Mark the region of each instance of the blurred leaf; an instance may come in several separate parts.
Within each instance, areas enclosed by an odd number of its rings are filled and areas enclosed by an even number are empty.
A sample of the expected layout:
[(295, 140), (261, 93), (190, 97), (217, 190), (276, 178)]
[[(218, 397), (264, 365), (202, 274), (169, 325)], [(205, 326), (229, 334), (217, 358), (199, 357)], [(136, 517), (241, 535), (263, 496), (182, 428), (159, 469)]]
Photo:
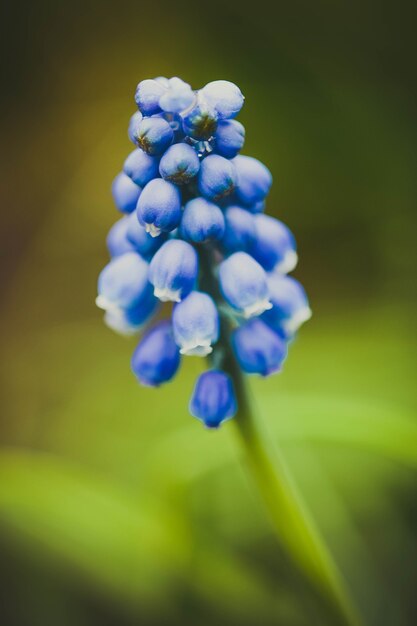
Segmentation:
[(29, 541), (32, 553), (35, 546), (41, 545), (44, 554), (67, 564), (90, 579), (95, 584), (99, 584), (135, 604), (152, 603), (159, 611), (171, 613), (175, 611), (174, 600), (178, 585), (188, 584), (204, 603), (215, 600), (220, 614), (240, 615), (243, 621), (250, 609), (266, 619), (271, 612), (281, 616), (289, 626), (297, 623), (298, 612), (285, 588), (277, 589), (266, 585), (256, 568), (251, 568), (222, 543), (215, 545), (205, 540), (196, 542), (189, 524), (174, 507), (164, 507), (160, 499), (151, 498), (142, 493), (135, 495), (112, 480), (88, 472), (60, 458), (45, 454), (3, 450), (0, 456), (0, 520), (19, 541)]
[(169, 580), (183, 569), (188, 545), (180, 524), (171, 511), (164, 509), (163, 504), (141, 494), (137, 496), (130, 493), (110, 479), (101, 478), (52, 455), (12, 451), (8, 452), (2, 451), (0, 458), (0, 519), (27, 538), (41, 543), (47, 551), (57, 555), (66, 562), (76, 566), (90, 577), (131, 597), (146, 600), (159, 596)]

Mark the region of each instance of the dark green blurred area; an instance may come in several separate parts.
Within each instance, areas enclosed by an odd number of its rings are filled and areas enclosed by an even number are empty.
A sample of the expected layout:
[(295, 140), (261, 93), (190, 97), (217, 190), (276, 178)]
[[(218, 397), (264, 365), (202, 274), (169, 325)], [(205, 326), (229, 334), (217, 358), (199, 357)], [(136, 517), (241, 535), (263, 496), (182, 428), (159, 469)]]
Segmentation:
[(135, 341), (124, 341), (105, 328), (94, 304), (97, 274), (106, 261), (105, 234), (117, 217), (108, 189), (130, 148), (126, 133), (137, 81), (156, 75), (179, 75), (196, 87), (220, 77), (235, 81), (247, 97), (240, 119), (248, 131), (245, 152), (264, 160), (275, 176), (267, 211), (289, 223), (299, 242), (300, 264), (295, 273), (310, 293), (314, 317), (299, 334), (282, 375), (251, 385), (271, 436), (280, 444), (302, 492), (332, 550), (369, 626), (411, 626), (416, 620), (415, 582), (417, 573), (416, 508), (417, 431), (415, 382), (416, 140), (415, 26), (411, 3), (363, 2), (222, 3), (58, 2), (35, 2), (3, 5), (1, 134), (3, 142), (1, 255), (2, 305), (2, 399), (0, 470), (0, 623), (9, 626), (80, 626), (185, 624), (314, 626), (334, 623), (282, 554), (241, 460), (231, 423), (215, 433), (206, 432), (187, 412), (188, 397), (202, 361), (188, 358), (176, 382), (158, 391), (139, 388), (130, 373), (129, 360)]

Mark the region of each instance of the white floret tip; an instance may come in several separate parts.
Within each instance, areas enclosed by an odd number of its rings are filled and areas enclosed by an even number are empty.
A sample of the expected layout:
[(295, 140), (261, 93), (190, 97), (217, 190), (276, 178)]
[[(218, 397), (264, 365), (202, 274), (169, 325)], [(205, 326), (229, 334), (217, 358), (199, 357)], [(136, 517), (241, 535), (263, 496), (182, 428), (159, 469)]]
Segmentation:
[(150, 236), (155, 238), (161, 234), (161, 229), (155, 226), (155, 224), (151, 224), (145, 223), (145, 230)]
[(213, 350), (210, 339), (195, 339), (194, 341), (181, 344), (180, 353), (184, 355), (193, 356), (199, 356), (204, 357), (211, 353)]
[(296, 251), (292, 250), (288, 250), (285, 254), (282, 260), (275, 266), (274, 271), (280, 274), (286, 274), (294, 270), (297, 265), (298, 261), (298, 255)]
[(105, 312), (104, 321), (107, 327), (114, 331), (120, 335), (127, 337), (132, 336), (138, 333), (141, 327), (137, 325), (130, 324), (126, 321), (125, 316), (123, 310), (118, 308), (114, 308)]
[(95, 300), (95, 303), (97, 307), (106, 311), (114, 311), (119, 310), (119, 306), (115, 302), (110, 300), (104, 296), (100, 295), (98, 295)]
[(260, 315), (267, 310), (272, 308), (271, 302), (267, 299), (256, 301), (256, 302), (247, 307), (243, 310), (243, 314), (246, 319)]
[(154, 294), (156, 298), (163, 302), (169, 302), (167, 301), (177, 302), (181, 302), (181, 290), (174, 290), (167, 288), (160, 288), (154, 287)]
[(299, 310), (295, 313), (289, 319), (284, 321), (282, 325), (284, 330), (287, 334), (292, 335), (296, 333), (300, 326), (309, 320), (312, 316), (312, 310), (307, 306)]

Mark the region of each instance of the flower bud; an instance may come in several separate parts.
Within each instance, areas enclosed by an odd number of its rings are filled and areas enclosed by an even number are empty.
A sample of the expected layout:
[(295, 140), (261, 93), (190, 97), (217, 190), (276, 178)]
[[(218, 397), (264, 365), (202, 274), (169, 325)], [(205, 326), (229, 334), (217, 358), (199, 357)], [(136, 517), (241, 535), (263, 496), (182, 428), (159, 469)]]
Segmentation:
[(221, 120), (235, 117), (238, 114), (242, 107), (244, 102), (244, 97), (239, 89), (234, 83), (223, 80), (218, 80), (208, 83), (201, 91), (203, 96), (206, 100), (216, 111)]
[(293, 337), (301, 325), (309, 319), (312, 315), (307, 296), (303, 287), (296, 279), (288, 276), (273, 273), (268, 275), (268, 284), (272, 306), (270, 310), (264, 312), (261, 319), (277, 332), (282, 334), (288, 339)]
[(159, 101), (159, 105), (164, 112), (176, 113), (180, 113), (192, 105), (196, 97), (190, 85), (177, 77), (173, 77), (166, 82), (166, 90), (161, 97)]
[(124, 213), (131, 213), (135, 208), (142, 189), (136, 185), (125, 173), (121, 173), (117, 175), (112, 184), (112, 193), (115, 204), (118, 210)]
[(131, 242), (127, 239), (127, 232), (131, 215), (123, 217), (113, 224), (107, 235), (106, 242), (109, 253), (111, 257), (117, 257), (127, 252), (131, 252), (135, 251), (135, 248)]
[(124, 163), (123, 172), (133, 180), (133, 182), (143, 188), (151, 179), (158, 177), (159, 171), (159, 159), (148, 154), (139, 148), (129, 154)]
[(154, 179), (148, 183), (142, 192), (137, 205), (137, 214), (139, 222), (152, 236), (156, 237), (163, 231), (172, 231), (179, 225), (181, 218), (181, 195), (177, 187), (171, 183), (162, 179)]
[(126, 236), (128, 241), (140, 255), (146, 259), (153, 256), (154, 254), (166, 240), (167, 236), (166, 233), (162, 233), (158, 236), (152, 237), (138, 221), (137, 213), (135, 212), (128, 216)]
[(131, 309), (125, 309), (116, 307), (106, 310), (104, 320), (106, 325), (120, 335), (129, 336), (137, 333), (156, 311), (160, 304), (151, 291), (137, 306)]
[(142, 113), (140, 111), (136, 111), (131, 117), (129, 122), (128, 131), (128, 137), (132, 143), (136, 144), (136, 140), (138, 133), (138, 129), (143, 117)]
[(144, 118), (139, 125), (137, 131), (136, 144), (146, 153), (153, 156), (159, 156), (170, 146), (174, 138), (174, 133), (169, 122), (162, 117), (156, 116)]
[(185, 241), (172, 239), (164, 243), (160, 249), (156, 252), (150, 264), (149, 280), (154, 285), (154, 295), (162, 301), (170, 301), (179, 302), (191, 292), (195, 285), (198, 273), (198, 259), (197, 254), (193, 247)]
[(225, 251), (230, 254), (234, 252), (241, 251), (250, 252), (252, 246), (255, 240), (256, 234), (254, 219), (253, 215), (246, 210), (237, 206), (230, 206), (224, 211), (225, 223), (225, 232), (221, 243)]
[(240, 366), (245, 373), (256, 374), (266, 376), (280, 370), (287, 353), (287, 346), (285, 341), (266, 324), (259, 319), (256, 318), (248, 321), (233, 332), (232, 339), (232, 343), (235, 354)]
[(242, 312), (244, 316), (248, 318), (254, 316), (259, 315), (273, 306), (269, 301), (269, 297), (266, 274), (262, 267), (248, 254), (244, 252), (236, 252), (229, 257), (220, 264), (219, 271), (220, 286), (223, 296), (230, 306)]
[(175, 305), (172, 316), (174, 337), (177, 344), (180, 348), (181, 354), (189, 355), (204, 356), (212, 352), (212, 344), (217, 342), (219, 334), (219, 318), (217, 309), (213, 300), (208, 294), (197, 291), (193, 291), (179, 303)]
[(152, 288), (148, 280), (148, 264), (144, 261), (140, 255), (135, 252), (128, 252), (111, 260), (109, 264), (104, 268), (100, 274), (98, 281), (98, 295), (96, 302), (97, 306), (104, 309), (119, 307), (128, 309), (136, 307), (152, 292)]
[(245, 139), (245, 130), (243, 125), (236, 120), (226, 120), (219, 122), (214, 138), (214, 145), (216, 153), (217, 153), (226, 158), (231, 159), (235, 157), (243, 147)]
[(142, 384), (146, 386), (158, 386), (163, 383), (170, 381), (175, 375), (180, 365), (180, 356), (178, 348), (174, 341), (171, 323), (167, 321), (162, 321), (158, 323), (145, 334), (138, 345), (133, 355), (131, 364), (133, 372)]
[(233, 192), (236, 182), (236, 172), (232, 161), (230, 161), (219, 155), (211, 154), (204, 159), (201, 164), (198, 179), (198, 185), (200, 193), (209, 200), (216, 202), (229, 195)]
[(164, 83), (162, 81), (153, 79), (147, 79), (140, 82), (136, 88), (135, 97), (135, 101), (139, 109), (143, 115), (149, 116), (160, 112), (159, 100), (166, 90)]
[(203, 198), (198, 197), (191, 200), (186, 204), (181, 221), (181, 233), (183, 237), (196, 243), (200, 243), (212, 240), (217, 240), (221, 239), (224, 233), (225, 225), (224, 215), (219, 207)]
[(263, 266), (266, 271), (270, 271), (274, 270), (283, 274), (290, 272), (296, 267), (298, 259), (295, 240), (293, 235), (286, 225), (280, 221), (268, 215), (261, 214), (254, 216), (256, 232), (256, 239), (251, 251), (254, 258)]
[(178, 185), (187, 184), (191, 179), (197, 175), (200, 168), (200, 162), (196, 152), (190, 145), (183, 143), (178, 143), (170, 146), (161, 159), (159, 167), (159, 172), (164, 179), (169, 181)]
[(213, 107), (209, 106), (205, 99), (201, 95), (200, 91), (193, 105), (187, 110), (182, 113), (182, 122), (184, 133), (196, 140), (208, 140), (213, 136), (216, 130), (218, 116)]
[(236, 195), (239, 201), (246, 205), (250, 206), (255, 204), (260, 201), (264, 200), (268, 193), (272, 184), (272, 176), (267, 167), (258, 160), (252, 157), (242, 155), (238, 155), (232, 161), (235, 167), (237, 179), (236, 188)]
[(237, 411), (237, 404), (234, 390), (231, 378), (225, 372), (218, 370), (211, 370), (201, 374), (197, 380), (192, 396), (189, 407), (190, 413), (195, 417), (202, 421), (208, 428), (217, 428), (225, 420), (233, 417)]

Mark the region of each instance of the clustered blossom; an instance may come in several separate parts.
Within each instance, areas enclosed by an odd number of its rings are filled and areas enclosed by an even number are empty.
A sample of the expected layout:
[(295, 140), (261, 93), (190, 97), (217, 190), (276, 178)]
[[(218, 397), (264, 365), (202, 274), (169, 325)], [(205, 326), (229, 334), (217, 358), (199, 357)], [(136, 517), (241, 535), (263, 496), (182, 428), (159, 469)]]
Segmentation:
[[(190, 412), (212, 429), (237, 412), (235, 392), (230, 375), (221, 369), (224, 346), (230, 346), (241, 369), (246, 373), (266, 376), (280, 370), (287, 353), (287, 347), (300, 326), (311, 314), (306, 295), (299, 282), (286, 274), (295, 268), (297, 261), (296, 245), (292, 233), (282, 222), (264, 214), (265, 201), (272, 183), (271, 173), (258, 159), (238, 154), (244, 145), (245, 128), (235, 119), (245, 99), (236, 84), (222, 80), (214, 81), (197, 91), (179, 78), (159, 78), (140, 81), (134, 94), (138, 109), (129, 122), (128, 135), (136, 147), (128, 156), (113, 183), (112, 192), (117, 209), (124, 214), (109, 231), (107, 245), (111, 259), (99, 276), (97, 305), (105, 311), (105, 323), (117, 332), (128, 335), (141, 331), (157, 313), (162, 302), (173, 302), (171, 319), (161, 319), (146, 329), (132, 357), (132, 371), (143, 385), (158, 386), (171, 380), (177, 372), (183, 355), (208, 356), (212, 367), (198, 377), (190, 403)], [(222, 318), (232, 330), (221, 337)]]

